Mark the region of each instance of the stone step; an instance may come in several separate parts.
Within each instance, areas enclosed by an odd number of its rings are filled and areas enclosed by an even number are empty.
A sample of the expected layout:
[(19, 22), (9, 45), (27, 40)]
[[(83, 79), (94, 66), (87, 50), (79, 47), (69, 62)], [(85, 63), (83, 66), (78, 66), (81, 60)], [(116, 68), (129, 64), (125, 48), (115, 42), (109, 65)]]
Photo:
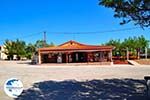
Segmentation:
[(133, 65), (141, 65), (135, 61), (131, 60), (128, 60), (129, 63)]

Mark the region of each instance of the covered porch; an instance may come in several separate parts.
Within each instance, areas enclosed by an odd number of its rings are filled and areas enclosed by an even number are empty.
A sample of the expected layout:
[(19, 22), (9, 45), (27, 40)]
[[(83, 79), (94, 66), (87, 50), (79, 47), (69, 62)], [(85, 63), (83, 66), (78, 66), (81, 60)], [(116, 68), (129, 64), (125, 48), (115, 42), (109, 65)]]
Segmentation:
[(39, 49), (39, 56), (38, 54), (39, 58), (39, 64), (48, 63), (78, 63), (95, 62), (111, 62), (112, 60), (112, 53), (113, 47), (107, 46), (97, 46), (81, 44), (77, 42), (73, 41), (68, 41), (70, 42), (67, 42), (63, 44), (56, 47), (51, 47), (43, 48)]
[(75, 63), (90, 62), (101, 62), (112, 61), (111, 50), (110, 52), (106, 51), (98, 51), (94, 52), (54, 52), (44, 53), (40, 53), (39, 58), (41, 61), (41, 63)]

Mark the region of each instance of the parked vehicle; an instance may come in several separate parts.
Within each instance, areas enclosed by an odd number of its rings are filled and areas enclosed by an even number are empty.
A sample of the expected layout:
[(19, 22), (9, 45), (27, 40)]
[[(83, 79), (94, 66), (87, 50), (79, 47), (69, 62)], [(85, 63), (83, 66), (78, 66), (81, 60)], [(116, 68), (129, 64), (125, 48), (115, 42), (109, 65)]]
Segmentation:
[(31, 63), (32, 64), (38, 64), (38, 55), (33, 54), (35, 55), (32, 56)]

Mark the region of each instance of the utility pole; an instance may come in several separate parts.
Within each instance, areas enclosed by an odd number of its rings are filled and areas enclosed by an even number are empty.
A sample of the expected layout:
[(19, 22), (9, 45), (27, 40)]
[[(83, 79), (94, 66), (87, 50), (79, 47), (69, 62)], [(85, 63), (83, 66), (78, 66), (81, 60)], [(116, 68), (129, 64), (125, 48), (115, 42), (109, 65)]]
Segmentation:
[(147, 47), (145, 47), (145, 59), (147, 59)]
[(44, 31), (43, 36), (43, 45), (45, 48), (46, 44), (46, 31)]

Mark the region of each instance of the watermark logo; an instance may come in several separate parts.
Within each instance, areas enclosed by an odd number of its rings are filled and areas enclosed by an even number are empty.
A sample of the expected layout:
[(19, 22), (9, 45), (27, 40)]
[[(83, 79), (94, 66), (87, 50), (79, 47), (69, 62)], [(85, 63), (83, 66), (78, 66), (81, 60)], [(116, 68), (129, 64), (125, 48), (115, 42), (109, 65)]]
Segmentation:
[(13, 98), (17, 98), (23, 91), (23, 86), (22, 82), (18, 79), (16, 78), (12, 78), (7, 80), (6, 81), (4, 85), (4, 90), (7, 95)]

